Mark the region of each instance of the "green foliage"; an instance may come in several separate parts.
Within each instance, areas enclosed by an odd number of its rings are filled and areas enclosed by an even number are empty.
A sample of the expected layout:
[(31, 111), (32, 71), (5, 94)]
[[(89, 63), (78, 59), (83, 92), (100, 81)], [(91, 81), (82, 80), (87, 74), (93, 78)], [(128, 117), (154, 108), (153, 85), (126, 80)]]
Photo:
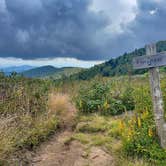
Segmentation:
[[(123, 141), (124, 151), (128, 157), (129, 156), (140, 157), (145, 159), (155, 165), (166, 165), (166, 151), (160, 147), (160, 145), (157, 134), (156, 133), (156, 129), (154, 119), (152, 112), (152, 105), (150, 91), (148, 84), (147, 84), (144, 79), (144, 82), (139, 82), (138, 81), (137, 86), (134, 86), (134, 92), (133, 92), (135, 103), (136, 114), (125, 122), (125, 126), (123, 128), (123, 135), (122, 133)], [(164, 93), (164, 97), (165, 95), (165, 91), (163, 91)], [(162, 83), (162, 88), (164, 88), (163, 85)], [(163, 82), (165, 82), (164, 79)]]
[(126, 111), (124, 110), (133, 110), (134, 108), (134, 101), (131, 94), (131, 89), (127, 88), (124, 95), (120, 96), (113, 97), (111, 94), (111, 92), (109, 84), (105, 83), (98, 83), (94, 82), (88, 86), (85, 86), (81, 87), (79, 93), (76, 98), (76, 104), (80, 111), (81, 111), (85, 113), (92, 113), (96, 112), (100, 113), (104, 115), (117, 115), (122, 113)]
[(80, 88), (79, 94), (76, 98), (76, 103), (78, 108), (84, 112), (91, 113), (101, 111), (101, 108), (105, 101), (109, 93), (109, 87), (105, 84), (97, 83), (93, 83), (89, 86), (84, 86)]
[[(149, 82), (147, 75), (137, 77), (132, 77), (129, 84), (127, 79), (123, 77), (108, 79), (106, 78), (99, 80), (94, 79), (93, 84), (89, 81), (88, 83), (84, 81), (82, 86), (76, 99), (77, 99), (78, 108), (84, 113), (93, 112), (106, 115), (110, 114), (113, 115), (118, 114), (126, 110), (130, 110), (135, 109), (134, 113), (130, 116), (120, 120), (116, 120), (115, 123), (102, 125), (97, 122), (93, 122), (93, 118), (89, 118), (89, 122), (83, 123), (81, 122), (77, 127), (77, 131), (83, 135), (89, 134), (87, 138), (95, 132), (96, 134), (104, 132), (104, 134), (108, 132), (108, 136), (112, 138), (122, 140), (123, 150), (123, 154), (126, 158), (129, 157), (142, 159), (146, 161), (151, 165), (166, 165), (166, 151), (161, 148), (159, 142), (158, 137), (156, 133), (155, 121), (152, 112), (152, 100), (150, 91)], [(98, 98), (99, 104), (93, 108), (97, 108), (97, 110), (89, 111), (90, 108), (87, 102), (93, 100), (98, 97), (94, 92), (101, 94), (103, 95)], [(165, 79), (166, 81), (165, 75), (162, 75), (161, 84), (162, 91), (163, 93), (164, 103), (166, 103)], [(95, 88), (105, 86), (106, 85), (109, 89), (104, 91), (96, 90)], [(98, 83), (95, 84), (100, 84), (103, 86), (94, 86), (94, 81)], [(112, 144), (109, 144), (109, 149), (113, 148)], [(94, 95), (88, 95), (89, 93), (94, 93)], [(104, 128), (100, 128), (101, 125)], [(93, 96), (93, 98), (89, 97)], [(116, 112), (118, 109), (118, 113)]]
[(127, 155), (131, 156), (135, 156), (144, 158), (149, 161), (156, 164), (166, 163), (166, 151), (162, 149), (161, 148), (159, 144), (158, 138), (157, 138), (155, 129), (155, 125), (153, 120), (153, 116), (150, 114), (145, 118), (143, 118), (140, 114), (140, 119), (141, 123), (139, 127), (137, 123), (133, 123), (133, 130), (134, 130), (133, 134), (130, 139), (125, 139), (123, 143), (124, 143), (124, 149)]
[(76, 126), (76, 131), (78, 132), (87, 133), (85, 132), (89, 133), (104, 132), (106, 131), (106, 126), (107, 128), (106, 121), (104, 118), (105, 117), (100, 117), (96, 115), (93, 115), (92, 119), (89, 120), (88, 118), (89, 121), (87, 121), (86, 117), (83, 122), (78, 123), (77, 128)]
[[(35, 146), (36, 146), (47, 139), (49, 135), (50, 135), (55, 132), (55, 130), (57, 127), (58, 121), (54, 114), (52, 117), (40, 119), (35, 120), (31, 121), (32, 128), (25, 131), (24, 130), (23, 128), (17, 129), (20, 131), (19, 135), (21, 139), (18, 140), (15, 145), (16, 147), (23, 148), (25, 147), (32, 148)], [(22, 121), (21, 123), (23, 123)]]
[(123, 94), (122, 101), (123, 105), (125, 106), (126, 110), (134, 110), (135, 106), (133, 94), (133, 88), (132, 88), (129, 86), (128, 85)]

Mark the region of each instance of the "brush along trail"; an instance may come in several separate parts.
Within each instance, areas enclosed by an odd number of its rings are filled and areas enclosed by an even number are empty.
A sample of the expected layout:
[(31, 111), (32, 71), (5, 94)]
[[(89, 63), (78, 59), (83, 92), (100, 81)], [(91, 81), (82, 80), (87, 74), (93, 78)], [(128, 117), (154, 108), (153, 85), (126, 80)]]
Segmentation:
[[(44, 143), (37, 149), (36, 150), (33, 158), (31, 161), (30, 165), (35, 166), (102, 166), (113, 166), (114, 164), (114, 160), (112, 156), (101, 148), (99, 147), (92, 146), (91, 148), (87, 150), (87, 146), (75, 140), (67, 141), (66, 140), (72, 137), (75, 133), (75, 129), (73, 129), (74, 117), (75, 119), (76, 114), (76, 110), (74, 106), (69, 102), (68, 101), (68, 97), (66, 96), (59, 96), (64, 103), (58, 103), (60, 102), (55, 103), (57, 96), (52, 95), (50, 100), (50, 104), (51, 110), (56, 106), (57, 108), (57, 104), (62, 104), (67, 106), (64, 107), (68, 108), (63, 117), (61, 114), (62, 127), (63, 129), (64, 130), (59, 133), (54, 135), (50, 140)], [(66, 104), (66, 100), (67, 100), (67, 104)]]

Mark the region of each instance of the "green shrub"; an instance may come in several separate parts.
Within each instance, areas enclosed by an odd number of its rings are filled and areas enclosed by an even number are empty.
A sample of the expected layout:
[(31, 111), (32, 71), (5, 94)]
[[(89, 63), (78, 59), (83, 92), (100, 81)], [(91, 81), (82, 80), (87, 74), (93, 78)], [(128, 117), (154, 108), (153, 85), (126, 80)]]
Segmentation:
[(108, 103), (108, 107), (104, 105), (103, 106), (104, 111), (103, 112), (104, 115), (118, 115), (123, 113), (124, 111), (125, 113), (125, 106), (123, 104), (121, 99), (119, 99), (109, 98)]
[[(130, 132), (132, 133), (130, 137), (125, 137), (125, 139), (123, 141), (124, 149), (126, 154), (130, 156), (139, 157), (145, 158), (147, 160), (153, 163), (153, 164), (157, 164), (162, 165), (163, 163), (166, 164), (166, 151), (160, 147), (159, 141), (157, 135), (156, 136), (155, 126), (152, 114), (150, 113), (145, 117), (144, 113), (138, 116), (138, 118), (140, 120), (135, 120), (135, 123), (134, 120), (132, 124), (132, 128)], [(137, 118), (135, 117), (134, 117), (135, 119)]]
[(101, 108), (109, 93), (109, 87), (105, 84), (97, 83), (93, 83), (93, 84), (87, 87), (84, 86), (80, 88), (79, 93), (79, 94), (76, 99), (76, 104), (79, 109), (84, 112), (91, 113), (98, 111), (100, 111)]
[(129, 85), (125, 90), (122, 97), (122, 104), (125, 106), (126, 110), (134, 110), (135, 106), (133, 94), (133, 87), (132, 89)]
[(104, 115), (118, 115), (123, 113), (126, 109), (129, 110), (133, 110), (134, 106), (132, 95), (129, 90), (128, 92), (121, 97), (113, 97), (111, 94), (111, 90), (108, 84), (104, 83), (93, 83), (88, 86), (82, 86), (75, 100), (76, 100), (76, 105), (79, 110), (84, 113), (96, 113), (94, 112), (100, 113)]
[(35, 146), (36, 146), (47, 139), (49, 135), (53, 134), (57, 128), (58, 122), (56, 116), (52, 115), (51, 117), (47, 118), (39, 119), (39, 118), (35, 121), (32, 122), (32, 128), (30, 128), (25, 131), (24, 132), (22, 128), (20, 128), (20, 131), (21, 139), (18, 140), (16, 144), (16, 147), (23, 148), (23, 147), (32, 148)]
[[(144, 158), (145, 160), (150, 162), (150, 165), (159, 165), (163, 166), (166, 165), (166, 151), (160, 147), (160, 145), (158, 137), (156, 133), (156, 130), (154, 118), (152, 112), (152, 102), (148, 80), (144, 80), (137, 81), (134, 85), (133, 89), (128, 91), (127, 89), (126, 93), (124, 93), (122, 98), (128, 98), (127, 100), (129, 102), (133, 95), (134, 102), (131, 100), (132, 101), (136, 114), (132, 117), (128, 119), (126, 119), (123, 125), (122, 134), (123, 146), (125, 154), (128, 156), (139, 158)], [(123, 102), (123, 104), (127, 106), (128, 105)], [(165, 96), (165, 92), (163, 91), (164, 92), (164, 96)], [(129, 94), (127, 93), (131, 91)], [(164, 83), (165, 85), (165, 80)]]

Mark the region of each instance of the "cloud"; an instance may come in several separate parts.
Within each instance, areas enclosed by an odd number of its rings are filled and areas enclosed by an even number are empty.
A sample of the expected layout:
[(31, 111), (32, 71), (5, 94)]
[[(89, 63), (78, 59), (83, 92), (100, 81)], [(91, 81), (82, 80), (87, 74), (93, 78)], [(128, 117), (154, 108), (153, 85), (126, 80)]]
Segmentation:
[(120, 0), (116, 0), (118, 1), (112, 0), (103, 0), (105, 1), (97, 0), (93, 0), (93, 2), (90, 8), (92, 10), (96, 12), (101, 12), (105, 14), (109, 19), (110, 20), (110, 24), (106, 27), (107, 31), (108, 32), (112, 34), (110, 35), (114, 35), (113, 36), (118, 34), (124, 32), (125, 28), (124, 27), (135, 19), (137, 12), (137, 1), (135, 0), (124, 0), (126, 1)]
[[(22, 0), (0, 0), (4, 5), (6, 9), (5, 22), (6, 23), (0, 22), (0, 29), (3, 29), (0, 32), (0, 36), (2, 36), (0, 40), (0, 56), (3, 57), (12, 56), (27, 59), (47, 57), (74, 57), (79, 59), (83, 59), (87, 60), (91, 59), (102, 59), (102, 52), (99, 47), (101, 41), (97, 40), (97, 33), (102, 32), (105, 27), (108, 23), (106, 17), (99, 13), (95, 13), (89, 10), (90, 0), (47, 0), (49, 1), (41, 0), (30, 0), (26, 1)], [(4, 18), (4, 14), (0, 14), (0, 19)]]
[(166, 17), (166, 1), (162, 0), (154, 0), (150, 1), (138, 0), (138, 5), (139, 11), (135, 19), (132, 23), (128, 28), (129, 28), (133, 35), (131, 36), (130, 34), (131, 39), (134, 41), (135, 45), (140, 46), (140, 45), (152, 42), (156, 42), (160, 40), (166, 40), (166, 31), (165, 33), (166, 25), (165, 19)]
[(73, 58), (55, 58), (49, 59), (51, 58), (45, 58), (30, 60), (26, 60), (19, 58), (0, 58), (0, 62), (1, 62), (0, 68), (8, 67), (13, 66), (18, 66), (27, 65), (37, 67), (45, 65), (51, 65), (57, 67), (79, 67), (88, 68), (93, 66), (99, 64), (103, 63), (103, 61), (86, 61), (80, 60)]
[(112, 56), (116, 57), (117, 56), (122, 54), (122, 53), (131, 51), (135, 49), (136, 48), (144, 47), (146, 45), (144, 44), (152, 43), (156, 42), (160, 40), (166, 40), (166, 33), (165, 28), (166, 30), (166, 24), (165, 20), (166, 16), (166, 1), (164, 0), (146, 0), (148, 1), (142, 0), (137, 0), (136, 10), (135, 14), (134, 19), (125, 25), (123, 33), (118, 34), (113, 37), (113, 39), (110, 35), (109, 37), (106, 48), (112, 48), (111, 50)]
[(12, 57), (30, 60), (33, 59), (65, 57), (83, 60), (104, 60), (118, 56), (127, 51), (131, 51), (132, 49), (144, 46), (144, 44), (155, 41), (165, 39), (166, 35), (165, 31), (166, 27), (165, 19), (166, 17), (166, 4), (165, 0), (118, 0), (57, 0), (0, 0), (0, 57), (4, 58), (7, 57)]

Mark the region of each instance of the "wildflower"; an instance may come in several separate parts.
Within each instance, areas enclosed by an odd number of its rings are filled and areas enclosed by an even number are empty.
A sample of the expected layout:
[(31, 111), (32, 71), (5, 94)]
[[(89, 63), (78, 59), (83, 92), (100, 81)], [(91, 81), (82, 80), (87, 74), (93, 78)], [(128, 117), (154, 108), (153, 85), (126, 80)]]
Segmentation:
[(149, 127), (148, 132), (149, 137), (152, 137), (153, 136), (153, 132), (151, 128), (150, 129)]
[(141, 120), (139, 116), (137, 119), (138, 127), (141, 127)]
[(119, 129), (122, 130), (125, 128), (124, 124), (121, 120), (119, 124)]
[(129, 128), (128, 135), (131, 136), (132, 136), (132, 130), (133, 129)]
[(147, 111), (148, 110), (144, 111), (142, 115), (142, 119), (146, 119), (147, 115), (148, 117), (149, 112)]
[(135, 115), (132, 119), (133, 124), (136, 124), (137, 122), (137, 117)]
[(109, 108), (109, 104), (108, 104), (107, 100), (106, 100), (103, 105), (105, 110), (107, 110)]
[(128, 130), (128, 136), (127, 134), (128, 142), (130, 140), (133, 134), (132, 129), (130, 127)]

